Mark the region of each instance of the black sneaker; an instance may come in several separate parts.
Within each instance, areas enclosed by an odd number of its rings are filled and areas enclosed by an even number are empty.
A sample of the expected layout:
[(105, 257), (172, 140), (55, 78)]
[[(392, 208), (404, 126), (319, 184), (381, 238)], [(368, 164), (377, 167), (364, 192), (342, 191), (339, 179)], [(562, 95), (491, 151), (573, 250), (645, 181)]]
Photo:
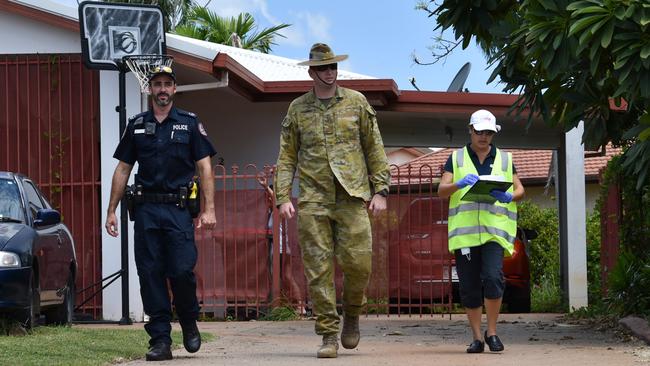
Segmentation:
[(500, 352), (504, 350), (504, 346), (497, 335), (487, 336), (487, 331), (485, 331), (484, 336), (485, 342), (488, 346), (491, 352)]
[(475, 339), (469, 346), (466, 350), (467, 353), (482, 353), (484, 350), (484, 344), (482, 341), (478, 340)]
[(146, 361), (156, 361), (171, 360), (173, 357), (170, 349), (170, 345), (165, 343), (157, 343), (151, 346), (149, 350), (146, 354)]

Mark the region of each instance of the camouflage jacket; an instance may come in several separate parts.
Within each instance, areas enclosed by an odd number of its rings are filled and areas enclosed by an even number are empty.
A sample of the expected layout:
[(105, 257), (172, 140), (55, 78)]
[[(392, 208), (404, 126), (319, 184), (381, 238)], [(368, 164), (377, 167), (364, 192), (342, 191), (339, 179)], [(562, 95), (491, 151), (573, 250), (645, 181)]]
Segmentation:
[(276, 204), (289, 203), (293, 178), (297, 168), (300, 192), (299, 202), (335, 203), (335, 179), (339, 181), (349, 195), (369, 201), (372, 195), (370, 182), (374, 193), (388, 188), (390, 181), (390, 171), (376, 119), (376, 113), (361, 93), (345, 88), (337, 87), (335, 95), (326, 107), (316, 96), (313, 90), (294, 100), (290, 105), (286, 116), (283, 121), (275, 181)]

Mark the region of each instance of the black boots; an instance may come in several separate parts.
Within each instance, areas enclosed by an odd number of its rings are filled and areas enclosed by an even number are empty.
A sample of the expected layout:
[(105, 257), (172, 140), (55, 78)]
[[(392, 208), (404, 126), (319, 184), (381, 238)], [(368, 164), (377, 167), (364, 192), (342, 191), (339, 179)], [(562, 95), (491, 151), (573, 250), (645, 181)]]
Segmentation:
[(185, 348), (189, 353), (193, 353), (197, 352), (200, 348), (201, 344), (201, 337), (195, 320), (191, 322), (184, 324), (182, 323), (180, 324), (182, 329), (183, 339), (183, 344)]
[(170, 349), (170, 345), (165, 343), (157, 343), (151, 346), (149, 350), (146, 354), (146, 361), (155, 361), (172, 360), (172, 354)]

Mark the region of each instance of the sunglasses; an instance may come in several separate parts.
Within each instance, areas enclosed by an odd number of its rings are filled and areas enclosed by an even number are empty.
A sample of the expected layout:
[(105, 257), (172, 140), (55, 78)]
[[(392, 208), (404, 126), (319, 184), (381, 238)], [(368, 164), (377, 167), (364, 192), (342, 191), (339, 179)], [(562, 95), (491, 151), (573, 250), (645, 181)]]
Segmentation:
[(155, 66), (151, 71), (152, 74), (159, 73), (173, 73), (173, 70), (170, 68), (172, 67), (164, 66)]
[(331, 64), (316, 66), (312, 66), (312, 70), (313, 69), (318, 72), (320, 72), (328, 70), (328, 69), (336, 71), (337, 69), (337, 64), (335, 63)]
[(473, 133), (479, 136), (484, 135), (488, 136), (492, 136), (496, 133), (494, 131), (490, 130), (483, 130), (479, 131), (472, 129)]

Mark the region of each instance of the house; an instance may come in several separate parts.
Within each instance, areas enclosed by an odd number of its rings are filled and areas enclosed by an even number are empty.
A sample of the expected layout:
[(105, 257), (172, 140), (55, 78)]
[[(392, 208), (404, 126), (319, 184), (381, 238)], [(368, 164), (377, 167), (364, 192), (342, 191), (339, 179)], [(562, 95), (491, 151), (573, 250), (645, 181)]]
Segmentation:
[[(118, 72), (86, 69), (82, 63), (77, 9), (44, 0), (0, 0), (0, 87), (8, 92), (0, 100), (0, 141), (6, 141), (0, 170), (16, 170), (30, 176), (56, 200), (77, 241), (78, 259), (81, 267), (78, 288), (89, 286), (120, 272), (120, 242), (103, 231), (111, 178), (116, 162), (112, 155), (119, 140), (118, 115)], [(534, 120), (527, 130), (524, 121), (507, 113), (517, 96), (497, 94), (430, 92), (399, 90), (392, 79), (379, 79), (340, 70), (340, 85), (361, 91), (377, 111), (380, 130), (386, 147), (436, 147), (461, 146), (465, 143), (467, 118), (475, 109), (484, 108), (494, 112), (503, 128), (499, 144), (506, 148), (557, 149), (560, 160), (560, 197), (564, 208), (561, 218), (568, 231), (562, 237), (562, 255), (568, 271), (566, 289), (570, 305), (577, 308), (586, 305), (586, 277), (582, 264), (585, 258), (584, 217), (583, 152), (580, 127), (567, 133)], [(222, 172), (228, 174), (249, 167), (254, 170), (275, 162), (281, 123), (290, 101), (311, 88), (305, 68), (294, 60), (201, 41), (167, 33), (167, 53), (175, 57), (174, 67), (179, 85), (176, 104), (198, 114), (227, 169)], [(117, 285), (105, 288), (101, 302), (90, 303), (96, 317), (119, 320), (122, 296)], [(128, 255), (130, 317), (143, 319), (132, 247)], [(126, 74), (126, 115), (135, 115), (148, 107), (132, 74)], [(575, 204), (567, 205), (567, 196)]]
[[(518, 176), (526, 190), (525, 198), (542, 207), (550, 207), (557, 208), (555, 188), (549, 182), (549, 175), (552, 175), (553, 151), (549, 150), (539, 150), (505, 149), (513, 154), (513, 159)], [(593, 211), (600, 194), (600, 174), (602, 169), (606, 167), (608, 161), (614, 156), (622, 153), (622, 149), (608, 145), (603, 153), (585, 153), (584, 168), (586, 195), (586, 207), (589, 212)], [(409, 172), (416, 177), (421, 170), (426, 174), (428, 170), (422, 168), (433, 168), (433, 172), (441, 172), (449, 156), (456, 149), (446, 148), (413, 159), (398, 166), (400, 172)], [(397, 183), (399, 179), (395, 178), (393, 182)], [(498, 145), (498, 136), (495, 141)]]

